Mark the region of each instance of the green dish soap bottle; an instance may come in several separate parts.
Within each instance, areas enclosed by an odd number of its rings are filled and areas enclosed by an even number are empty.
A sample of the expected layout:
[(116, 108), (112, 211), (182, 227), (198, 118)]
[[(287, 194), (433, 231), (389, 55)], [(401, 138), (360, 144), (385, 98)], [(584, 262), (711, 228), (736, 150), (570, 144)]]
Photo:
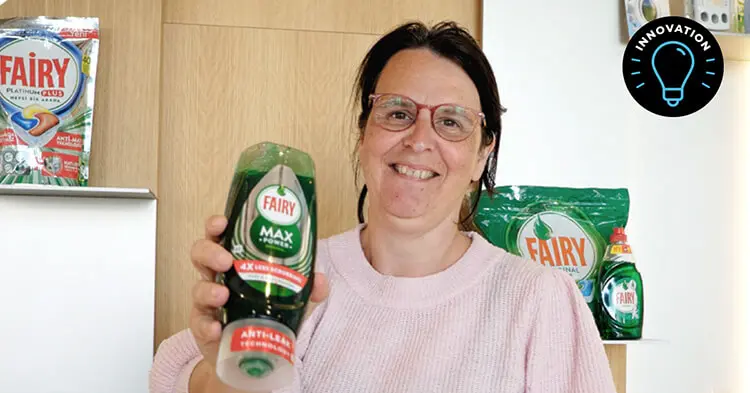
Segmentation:
[(222, 382), (236, 389), (248, 391), (271, 391), (290, 385), (294, 378), (294, 350), (296, 338), (312, 288), (317, 240), (317, 211), (314, 162), (308, 154), (290, 147), (264, 141), (243, 151), (236, 165), (224, 212), (229, 222), (220, 242), (234, 257), (233, 265), (228, 272), (217, 275), (217, 281), (228, 287), (230, 297), (218, 313), (223, 328), (217, 358), (216, 373)]
[(605, 340), (633, 340), (642, 338), (644, 302), (642, 278), (635, 265), (635, 259), (623, 228), (617, 226), (610, 237), (610, 242), (605, 252), (599, 274), (597, 295), (598, 301), (597, 323), (601, 338)]

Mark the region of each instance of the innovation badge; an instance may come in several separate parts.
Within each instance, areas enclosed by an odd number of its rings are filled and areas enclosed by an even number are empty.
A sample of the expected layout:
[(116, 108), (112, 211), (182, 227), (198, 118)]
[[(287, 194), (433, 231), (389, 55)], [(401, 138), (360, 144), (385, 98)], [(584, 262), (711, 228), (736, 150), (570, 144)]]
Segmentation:
[(639, 28), (631, 38), (625, 50), (622, 63), (624, 80), (630, 94), (643, 108), (655, 114), (667, 117), (682, 117), (696, 112), (708, 104), (715, 96), (723, 80), (724, 62), (720, 46), (711, 32), (696, 21), (683, 17), (669, 16), (655, 19)]

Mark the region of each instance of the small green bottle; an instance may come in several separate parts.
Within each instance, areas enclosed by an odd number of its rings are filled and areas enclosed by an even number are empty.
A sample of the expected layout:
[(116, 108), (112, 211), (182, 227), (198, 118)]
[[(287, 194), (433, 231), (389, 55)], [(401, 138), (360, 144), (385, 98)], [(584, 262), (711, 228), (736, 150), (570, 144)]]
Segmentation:
[(600, 268), (597, 293), (598, 303), (596, 318), (601, 338), (605, 340), (634, 340), (642, 337), (644, 303), (642, 278), (636, 267), (634, 257), (623, 228), (619, 227), (613, 231)]

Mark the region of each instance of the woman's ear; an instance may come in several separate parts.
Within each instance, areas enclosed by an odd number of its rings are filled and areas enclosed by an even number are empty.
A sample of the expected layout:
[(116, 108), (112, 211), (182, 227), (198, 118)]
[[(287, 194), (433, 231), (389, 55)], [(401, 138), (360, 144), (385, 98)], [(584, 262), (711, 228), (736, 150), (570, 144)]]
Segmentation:
[(495, 138), (493, 134), (491, 143), (487, 145), (480, 147), (477, 164), (474, 173), (472, 177), (472, 181), (479, 181), (484, 171), (487, 164), (487, 159), (489, 155), (494, 149), (495, 143)]

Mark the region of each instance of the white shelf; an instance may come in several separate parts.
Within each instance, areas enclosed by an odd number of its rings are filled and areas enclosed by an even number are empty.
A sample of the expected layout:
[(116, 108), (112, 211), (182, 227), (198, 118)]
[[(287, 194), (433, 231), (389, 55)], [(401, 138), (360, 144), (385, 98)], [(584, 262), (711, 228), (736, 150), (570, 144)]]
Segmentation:
[(143, 188), (122, 188), (100, 187), (62, 186), (45, 185), (23, 184), (12, 184), (10, 185), (0, 185), (0, 195), (15, 195), (36, 196), (59, 197), (98, 198), (144, 199), (157, 199), (151, 190)]
[(667, 341), (658, 339), (643, 338), (638, 340), (602, 340), (604, 345), (623, 345), (644, 344), (664, 343)]

